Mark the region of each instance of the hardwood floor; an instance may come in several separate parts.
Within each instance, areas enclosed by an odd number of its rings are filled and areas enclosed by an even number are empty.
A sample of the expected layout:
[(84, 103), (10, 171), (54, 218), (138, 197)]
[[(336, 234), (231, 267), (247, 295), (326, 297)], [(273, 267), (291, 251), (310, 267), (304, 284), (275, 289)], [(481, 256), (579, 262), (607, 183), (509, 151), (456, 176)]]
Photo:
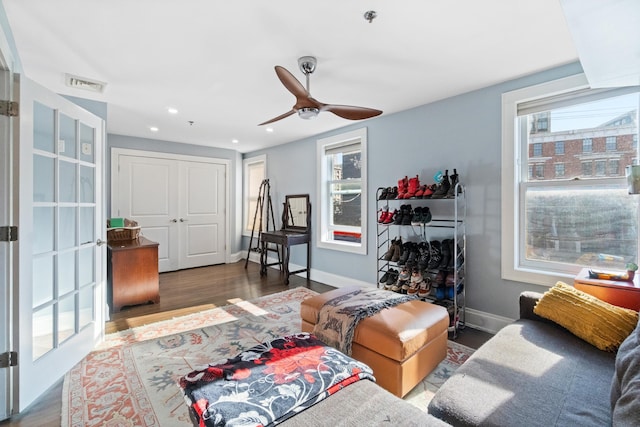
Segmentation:
[[(197, 268), (160, 274), (160, 303), (125, 308), (120, 312), (111, 315), (111, 319), (105, 324), (106, 334), (207, 309), (230, 304), (228, 300), (233, 298), (252, 299), (302, 286), (318, 292), (325, 292), (334, 288), (315, 281), (307, 282), (303, 277), (291, 276), (289, 286), (285, 285), (277, 270), (269, 269), (267, 276), (259, 276), (260, 265), (249, 261), (246, 270), (244, 260), (237, 263)], [(0, 427), (11, 426), (56, 426), (60, 424), (63, 379), (61, 378), (52, 388), (22, 413), (0, 423)], [(457, 342), (476, 348), (492, 335), (466, 328), (460, 332)]]

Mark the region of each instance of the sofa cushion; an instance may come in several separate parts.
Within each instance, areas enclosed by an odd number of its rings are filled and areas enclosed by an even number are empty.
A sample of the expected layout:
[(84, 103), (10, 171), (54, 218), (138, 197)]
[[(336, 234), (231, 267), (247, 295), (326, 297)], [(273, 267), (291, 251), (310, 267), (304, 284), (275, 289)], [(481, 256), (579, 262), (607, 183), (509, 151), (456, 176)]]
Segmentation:
[(453, 425), (460, 426), (488, 425), (595, 426), (611, 425), (611, 413), (609, 399), (611, 378), (614, 370), (615, 355), (598, 349), (554, 324), (527, 319), (521, 319), (502, 329), (474, 353), (438, 390), (429, 405), (429, 413)]
[(549, 319), (562, 326), (574, 334), (602, 350), (615, 352), (626, 337), (631, 333), (638, 321), (638, 312), (612, 305), (574, 288), (562, 282), (557, 282), (557, 284), (546, 292), (534, 308), (534, 313), (542, 317)]
[(612, 384), (611, 391), (611, 402), (613, 425), (618, 426), (636, 426), (640, 425), (640, 322), (635, 329), (623, 343), (620, 347), (616, 357), (615, 368), (615, 373)]

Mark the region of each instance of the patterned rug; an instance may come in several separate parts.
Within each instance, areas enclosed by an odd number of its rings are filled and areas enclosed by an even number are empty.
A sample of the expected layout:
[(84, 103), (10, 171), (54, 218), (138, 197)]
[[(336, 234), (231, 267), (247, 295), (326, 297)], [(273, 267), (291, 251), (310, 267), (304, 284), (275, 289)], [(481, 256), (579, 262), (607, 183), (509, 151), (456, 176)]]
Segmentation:
[[(123, 427), (132, 426), (192, 426), (186, 405), (176, 382), (178, 377), (209, 363), (219, 363), (259, 343), (300, 331), (299, 305), (302, 300), (318, 294), (305, 288), (294, 289), (249, 301), (234, 301), (229, 305), (108, 335), (103, 343), (66, 374), (64, 381), (61, 426), (83, 427), (88, 426)], [(425, 411), (434, 392), (473, 352), (471, 348), (449, 341), (447, 358), (406, 396), (405, 400)]]

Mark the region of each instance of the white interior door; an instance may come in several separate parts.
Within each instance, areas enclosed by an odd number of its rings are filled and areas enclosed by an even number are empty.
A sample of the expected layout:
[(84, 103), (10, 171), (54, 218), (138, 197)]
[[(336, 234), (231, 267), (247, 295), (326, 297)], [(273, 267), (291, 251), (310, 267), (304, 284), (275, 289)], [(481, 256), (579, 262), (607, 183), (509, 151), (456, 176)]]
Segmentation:
[[(10, 307), (11, 295), (10, 288), (12, 280), (12, 256), (13, 242), (0, 242), (0, 354), (5, 354), (13, 349), (10, 338), (12, 321), (10, 315)], [(11, 132), (9, 116), (0, 115), (0, 226), (12, 225), (11, 206), (11, 185), (12, 157), (10, 148)], [(11, 394), (11, 368), (0, 368), (0, 420), (8, 418), (11, 414), (12, 407)], [(0, 100), (10, 100), (11, 73), (3, 64), (2, 52), (0, 50)]]
[(19, 232), (18, 249), (17, 299), (18, 339), (18, 406), (20, 412), (57, 381), (87, 354), (102, 337), (104, 331), (105, 287), (106, 280), (104, 235), (103, 156), (104, 124), (103, 120), (34, 82), (22, 77), (18, 85), (20, 106), (19, 133), (14, 139), (14, 149), (17, 154), (19, 175), (16, 179), (18, 202), (16, 206)]
[(223, 263), (227, 260), (228, 224), (226, 209), (228, 198), (227, 163), (216, 159), (146, 152), (114, 148), (112, 152), (112, 216), (129, 218), (139, 222), (144, 236), (159, 243), (159, 272)]
[(178, 223), (178, 164), (170, 159), (124, 155), (120, 155), (112, 161), (118, 161), (118, 204), (111, 207), (115, 217), (124, 217), (137, 221), (142, 228), (142, 234), (147, 238), (158, 243), (159, 272), (170, 271), (179, 269), (179, 244), (178, 235), (180, 227)]
[(225, 166), (220, 164), (180, 161), (180, 167), (181, 187), (179, 207), (179, 224), (181, 228), (181, 246), (179, 264), (180, 268), (187, 268), (224, 263), (225, 259), (225, 180)]

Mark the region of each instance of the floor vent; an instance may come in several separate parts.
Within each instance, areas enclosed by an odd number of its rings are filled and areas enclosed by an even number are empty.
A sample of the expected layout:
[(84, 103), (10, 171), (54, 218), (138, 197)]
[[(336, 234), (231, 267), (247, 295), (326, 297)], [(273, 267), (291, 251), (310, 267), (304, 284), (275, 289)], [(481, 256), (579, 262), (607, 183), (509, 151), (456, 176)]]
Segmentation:
[(95, 80), (90, 79), (69, 74), (65, 74), (65, 82), (67, 86), (99, 93), (101, 93), (105, 90), (106, 83)]

